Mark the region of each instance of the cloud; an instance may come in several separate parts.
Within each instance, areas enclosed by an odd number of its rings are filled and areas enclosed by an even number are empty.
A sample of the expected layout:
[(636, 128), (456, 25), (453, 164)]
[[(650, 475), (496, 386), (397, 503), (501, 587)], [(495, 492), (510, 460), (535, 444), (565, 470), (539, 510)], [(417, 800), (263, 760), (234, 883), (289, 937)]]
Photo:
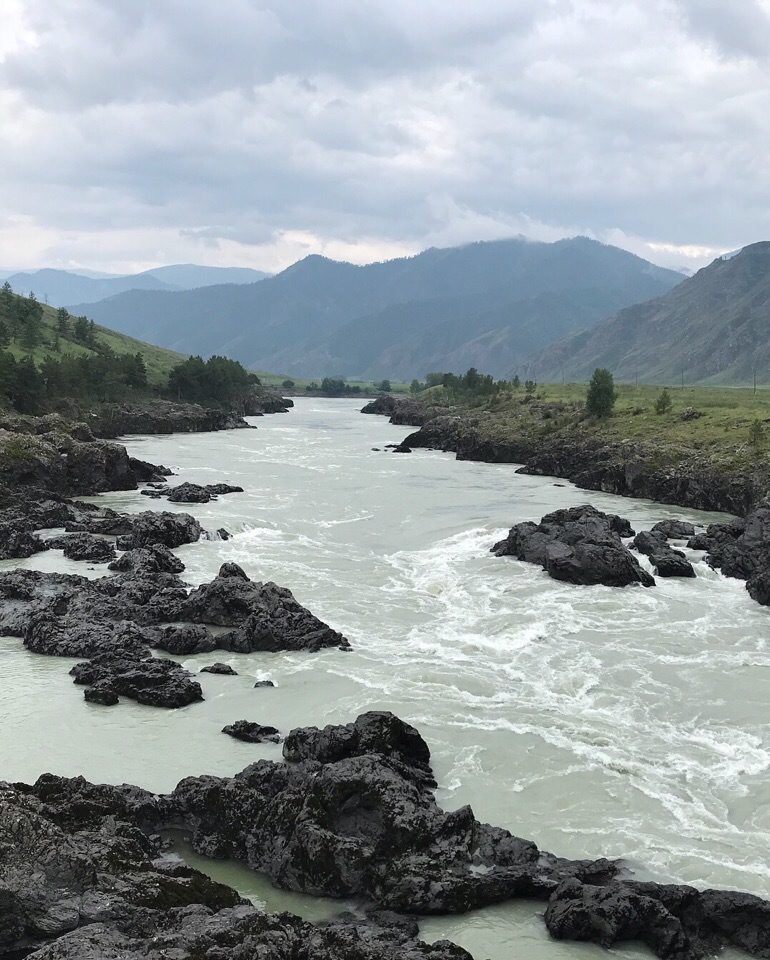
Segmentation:
[(616, 242), (659, 262), (699, 263), (717, 253), (770, 235), (764, 150), (770, 134), (770, 89), (765, 81), (770, 32), (767, 4), (748, 0), (738, 13), (709, 0), (576, 0), (572, 3), (482, 0), (474, 5), (376, 0), (301, 0), (293, 4), (250, 0), (131, 0), (10, 0), (0, 51), (0, 112), (4, 145), (0, 165), (6, 190), (0, 204), (0, 266), (22, 267), (72, 262), (107, 271), (165, 262), (241, 263), (276, 270), (311, 251), (363, 262), (423, 248), (524, 233), (540, 240), (581, 233)]

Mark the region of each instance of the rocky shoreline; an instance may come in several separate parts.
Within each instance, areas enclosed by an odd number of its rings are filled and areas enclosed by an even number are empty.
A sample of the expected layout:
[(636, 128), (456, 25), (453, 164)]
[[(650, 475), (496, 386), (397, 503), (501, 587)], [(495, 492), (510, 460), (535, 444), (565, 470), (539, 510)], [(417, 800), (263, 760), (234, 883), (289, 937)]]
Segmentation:
[(659, 448), (641, 443), (607, 441), (578, 431), (563, 433), (511, 429), (510, 424), (487, 412), (452, 411), (418, 399), (383, 396), (367, 404), (361, 412), (388, 416), (391, 423), (420, 428), (403, 440), (404, 446), (453, 452), (459, 460), (520, 464), (519, 473), (564, 478), (581, 488), (706, 511), (724, 512), (743, 517), (768, 494), (770, 483), (761, 469), (731, 470), (704, 457), (684, 455), (675, 460), (663, 455)]
[[(437, 415), (437, 409), (417, 400), (383, 396), (366, 405), (361, 412), (389, 416), (391, 423), (417, 425), (420, 429), (404, 438), (401, 446), (410, 449), (422, 448), (456, 453), (457, 459), (497, 463), (522, 463), (517, 473), (565, 478), (581, 488), (701, 510), (731, 513), (737, 518), (731, 522), (712, 524), (687, 546), (706, 551), (706, 562), (726, 575), (745, 580), (751, 597), (761, 604), (770, 606), (770, 480), (761, 470), (727, 472), (708, 460), (659, 464), (659, 453), (631, 443), (605, 443), (579, 434), (547, 438), (525, 434), (501, 436), (492, 418), (471, 414)], [(657, 553), (661, 563), (668, 562), (669, 575), (692, 575), (671, 550), (655, 550), (654, 543), (638, 547), (642, 553)]]
[[(422, 943), (415, 915), (456, 914), (516, 898), (536, 899), (545, 906), (544, 925), (552, 937), (601, 944), (639, 939), (665, 960), (698, 960), (730, 944), (758, 957), (770, 958), (770, 903), (750, 894), (635, 881), (624, 863), (605, 859), (570, 861), (540, 850), (533, 842), (477, 820), (469, 806), (447, 813), (436, 804), (430, 749), (417, 730), (388, 712), (370, 712), (345, 725), (294, 729), (283, 739), (283, 762), (260, 760), (233, 777), (188, 776), (169, 794), (155, 795), (137, 786), (110, 786), (46, 774), (33, 785), (0, 783), (0, 956), (41, 960), (250, 960), (473, 960), (465, 950), (446, 941)], [(4, 430), (0, 470), (6, 505), (0, 512), (0, 542), (7, 560), (59, 548), (71, 559), (108, 565), (100, 579), (19, 569), (0, 573), (0, 631), (40, 655), (83, 658), (70, 672), (88, 702), (107, 708), (127, 698), (155, 708), (195, 708), (203, 689), (189, 670), (153, 650), (181, 657), (197, 653), (349, 649), (349, 641), (296, 602), (289, 589), (253, 581), (234, 563), (224, 563), (214, 579), (193, 589), (180, 578), (185, 566), (172, 550), (206, 536), (227, 538), (226, 530), (208, 534), (191, 514), (154, 511), (128, 515), (66, 498), (111, 489), (145, 489), (174, 502), (200, 502), (239, 490), (229, 484), (168, 486), (167, 469), (132, 459), (121, 445), (95, 438), (89, 428), (49, 420), (32, 430)], [(513, 529), (497, 550), (541, 563), (551, 574), (580, 583), (606, 582), (607, 577), (645, 584), (646, 575), (621, 539), (634, 535), (627, 521), (586, 508), (556, 513)], [(170, 854), (161, 833), (182, 829), (200, 855), (244, 862), (283, 889), (361, 902), (361, 909), (317, 925), (287, 914), (269, 915)], [(693, 535), (732, 569), (742, 568), (764, 588), (763, 527), (740, 522)], [(241, 719), (223, 731), (248, 742), (281, 739), (277, 729)], [(636, 545), (664, 558), (668, 539), (690, 531), (672, 527), (654, 531)], [(234, 673), (226, 664), (212, 663), (209, 672)]]
[[(157, 795), (133, 786), (93, 785), (83, 780), (44, 775), (33, 785), (0, 784), (0, 952), (5, 956), (52, 960), (147, 957), (187, 960), (259, 957), (292, 960), (330, 957), (336, 960), (468, 960), (469, 953), (443, 940), (430, 946), (419, 942), (415, 915), (458, 913), (519, 897), (545, 902), (544, 924), (553, 937), (609, 945), (639, 939), (664, 960), (698, 960), (729, 944), (757, 957), (770, 956), (770, 903), (748, 894), (634, 881), (621, 861), (564, 861), (503, 829), (478, 822), (468, 806), (447, 814), (435, 802), (429, 748), (417, 730), (387, 712), (371, 712), (346, 725), (296, 729), (285, 739), (283, 763), (261, 760), (231, 778), (187, 777), (170, 794)], [(312, 926), (288, 914), (265, 916), (229, 889), (166, 855), (159, 830), (184, 829), (196, 851), (213, 858), (242, 860), (283, 888), (329, 897), (356, 897), (368, 910)]]

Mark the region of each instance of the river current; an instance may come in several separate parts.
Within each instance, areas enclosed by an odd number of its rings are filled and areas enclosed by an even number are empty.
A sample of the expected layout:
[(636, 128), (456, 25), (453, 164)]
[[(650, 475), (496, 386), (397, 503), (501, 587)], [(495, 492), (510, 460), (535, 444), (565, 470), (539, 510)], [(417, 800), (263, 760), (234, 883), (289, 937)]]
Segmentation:
[[(219, 733), (223, 725), (244, 718), (288, 729), (350, 720), (366, 709), (388, 709), (418, 727), (431, 747), (441, 803), (448, 810), (469, 802), (478, 818), (502, 826), (566, 857), (624, 856), (640, 877), (741, 889), (770, 898), (770, 613), (749, 599), (743, 584), (710, 570), (699, 552), (687, 551), (697, 570), (696, 580), (659, 579), (654, 589), (583, 587), (554, 582), (538, 567), (488, 553), (513, 523), (581, 502), (628, 517), (637, 531), (671, 516), (706, 524), (718, 516), (579, 490), (564, 480), (516, 475), (514, 466), (456, 462), (453, 455), (424, 451), (403, 455), (371, 449), (402, 440), (408, 429), (358, 412), (360, 401), (300, 399), (291, 413), (256, 419), (257, 430), (128, 439), (130, 454), (174, 468), (180, 481), (236, 483), (246, 490), (205, 505), (173, 505), (132, 492), (106, 494), (97, 501), (121, 510), (176, 509), (192, 512), (208, 530), (225, 526), (234, 536), (228, 541), (203, 541), (178, 549), (191, 584), (210, 580), (224, 561), (238, 562), (252, 578), (290, 587), (299, 601), (350, 639), (353, 653), (208, 655), (180, 659), (194, 671), (217, 658), (232, 663), (240, 676), (201, 675), (205, 702), (171, 712), (126, 702), (108, 710), (85, 702), (67, 674), (70, 662), (29, 654), (17, 639), (0, 639), (0, 778), (31, 781), (45, 771), (166, 791), (187, 774), (231, 775), (258, 757), (280, 759), (280, 746), (242, 744)], [(507, 904), (460, 917), (432, 918), (420, 925), (427, 940), (446, 935), (482, 959), (599, 957), (597, 947), (549, 941), (534, 904)], [(339, 903), (285, 894), (240, 866), (206, 862), (203, 867), (271, 909), (290, 909), (312, 918), (337, 911)], [(70, 562), (54, 551), (20, 562), (23, 566), (100, 576), (106, 567)], [(643, 946), (621, 947), (623, 957), (650, 957)], [(276, 689), (254, 689), (255, 679), (272, 679)]]

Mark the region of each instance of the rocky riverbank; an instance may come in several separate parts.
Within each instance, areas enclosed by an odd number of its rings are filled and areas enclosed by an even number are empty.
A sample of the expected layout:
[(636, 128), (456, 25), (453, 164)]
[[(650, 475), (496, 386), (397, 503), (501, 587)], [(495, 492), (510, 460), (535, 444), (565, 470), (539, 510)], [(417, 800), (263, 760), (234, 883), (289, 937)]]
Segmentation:
[[(606, 860), (568, 861), (542, 851), (532, 842), (476, 820), (469, 806), (447, 814), (435, 802), (429, 748), (417, 731), (389, 713), (367, 713), (348, 725), (293, 730), (284, 743), (284, 763), (259, 760), (233, 778), (187, 777), (168, 795), (153, 795), (137, 787), (95, 786), (85, 781), (45, 775), (33, 785), (2, 785), (0, 837), (7, 838), (0, 867), (0, 947), (6, 956), (28, 956), (46, 960), (70, 958), (167, 957), (189, 960), (255, 956), (289, 960), (331, 957), (370, 960), (420, 957), (435, 960), (467, 960), (469, 954), (449, 943), (418, 944), (416, 923), (403, 914), (457, 913), (514, 898), (536, 899), (546, 904), (545, 925), (554, 938), (596, 942), (606, 947), (623, 940), (641, 940), (663, 959), (696, 960), (730, 944), (760, 958), (770, 955), (770, 903), (747, 894), (634, 881), (623, 864)], [(282, 887), (330, 897), (357, 897), (375, 911), (313, 927), (285, 914), (277, 918), (258, 913), (235, 893), (165, 855), (157, 832), (169, 828), (186, 830), (196, 851), (215, 858), (243, 860)]]
[[(528, 413), (514, 420), (497, 414), (462, 411), (448, 415), (445, 407), (439, 408), (419, 399), (401, 399), (383, 396), (364, 407), (362, 412), (388, 415), (393, 423), (419, 425), (420, 429), (404, 438), (403, 447), (453, 451), (459, 459), (496, 463), (520, 463), (519, 473), (560, 477), (572, 481), (577, 487), (701, 510), (731, 513), (738, 517), (732, 524), (712, 524), (690, 544), (706, 551), (707, 563), (729, 576), (746, 580), (750, 595), (760, 603), (770, 606), (770, 479), (762, 461), (745, 458), (736, 462), (683, 449), (678, 452), (664, 445), (656, 447), (624, 440), (607, 440), (589, 430), (581, 430), (578, 420), (573, 431), (552, 432), (542, 426), (548, 422), (549, 405), (540, 403), (533, 416), (531, 408), (537, 401), (523, 404)], [(655, 553), (666, 575), (693, 575), (670, 548), (662, 550), (649, 543), (638, 547), (642, 553)], [(520, 537), (514, 538), (507, 551), (518, 556), (528, 552), (519, 548)], [(538, 551), (538, 561), (546, 565), (544, 551)], [(549, 564), (556, 570), (555, 558)]]
[[(701, 510), (725, 512), (743, 516), (770, 492), (770, 482), (763, 460), (745, 456), (737, 459), (726, 446), (722, 453), (656, 441), (646, 442), (605, 435), (596, 423), (564, 409), (564, 404), (523, 397), (499, 411), (469, 409), (439, 404), (431, 399), (385, 397), (379, 398), (362, 408), (364, 413), (387, 415), (392, 423), (420, 427), (403, 441), (405, 446), (454, 452), (458, 459), (497, 463), (518, 463), (520, 473), (560, 477), (575, 483), (578, 487)], [(560, 429), (560, 416), (566, 424)]]

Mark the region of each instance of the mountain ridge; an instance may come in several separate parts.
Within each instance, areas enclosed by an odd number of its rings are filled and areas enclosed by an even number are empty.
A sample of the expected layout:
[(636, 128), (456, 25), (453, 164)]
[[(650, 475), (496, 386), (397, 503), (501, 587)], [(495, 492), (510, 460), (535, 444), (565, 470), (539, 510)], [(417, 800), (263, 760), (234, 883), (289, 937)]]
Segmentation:
[[(224, 353), (255, 369), (280, 369), (296, 375), (316, 376), (419, 377), (426, 373), (425, 364), (463, 367), (466, 357), (476, 357), (495, 376), (503, 376), (524, 354), (518, 330), (527, 330), (528, 352), (624, 306), (661, 294), (684, 278), (679, 274), (654, 265), (626, 251), (585, 238), (574, 238), (549, 244), (519, 238), (429, 249), (417, 255), (361, 266), (311, 255), (255, 285), (207, 287), (193, 291), (130, 291), (96, 303), (79, 303), (69, 308), (130, 335), (198, 354)], [(559, 302), (559, 317), (553, 324), (543, 305), (548, 296)], [(450, 336), (451, 348), (444, 352), (433, 348)], [(489, 350), (481, 350), (477, 339), (488, 333)]]

